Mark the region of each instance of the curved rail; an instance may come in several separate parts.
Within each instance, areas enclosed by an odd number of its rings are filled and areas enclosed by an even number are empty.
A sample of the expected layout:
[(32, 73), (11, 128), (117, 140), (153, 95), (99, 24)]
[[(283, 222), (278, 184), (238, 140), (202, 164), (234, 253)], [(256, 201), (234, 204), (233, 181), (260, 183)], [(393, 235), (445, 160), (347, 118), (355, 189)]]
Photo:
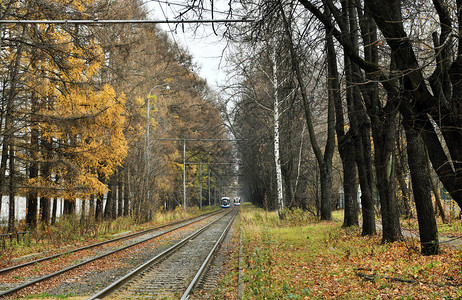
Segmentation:
[[(46, 280), (64, 273), (89, 263), (113, 254), (132, 247), (142, 243), (162, 236), (186, 226), (190, 225), (192, 223), (188, 223), (183, 226), (177, 227), (171, 229), (151, 237), (122, 247), (101, 255), (95, 257), (84, 261), (80, 263), (47, 275), (41, 277), (31, 281), (27, 282), (15, 287), (5, 291), (0, 292), (0, 298), (14, 293), (27, 287), (32, 285)], [(162, 227), (170, 226), (175, 225), (182, 222), (188, 222), (184, 220), (178, 222), (170, 223), (169, 225), (161, 226)], [(189, 219), (189, 221), (197, 219), (200, 220), (206, 218), (203, 216), (195, 218)], [(218, 211), (207, 215), (207, 217), (220, 213), (222, 211)], [(111, 240), (114, 241), (115, 239)]]
[[(183, 246), (188, 242), (196, 237), (228, 214), (234, 211), (232, 210), (215, 220), (204, 226), (184, 239), (157, 255), (151, 259), (117, 280), (107, 287), (91, 296), (87, 300), (101, 299), (108, 296), (113, 293), (120, 288), (125, 284), (149, 268), (173, 253), (179, 249)], [(229, 227), (227, 225), (227, 230)]]

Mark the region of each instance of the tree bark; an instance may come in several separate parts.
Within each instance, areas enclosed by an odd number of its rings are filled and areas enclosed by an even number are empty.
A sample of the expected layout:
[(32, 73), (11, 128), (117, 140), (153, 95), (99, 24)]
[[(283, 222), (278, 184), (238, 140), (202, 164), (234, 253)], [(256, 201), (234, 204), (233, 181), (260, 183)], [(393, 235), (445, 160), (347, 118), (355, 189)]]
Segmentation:
[[(382, 242), (394, 242), (402, 239), (402, 235), (399, 220), (399, 213), (396, 199), (395, 176), (394, 147), (395, 117), (389, 116), (387, 117), (377, 118), (373, 122), (373, 131), (375, 155), (375, 162), (377, 181), (377, 185), (380, 198), (382, 221), (382, 229), (383, 231)], [(381, 121), (381, 119), (386, 121)]]
[[(40, 210), (41, 220), (44, 224), (49, 225), (50, 223), (50, 199), (47, 194), (46, 196), (42, 195), (40, 198)], [(48, 181), (49, 177), (51, 176), (50, 171), (50, 165), (48, 161), (46, 161), (50, 158), (45, 155), (46, 159), (42, 166), (42, 174), (41, 174), (44, 179), (44, 180)], [(47, 145), (44, 145), (44, 146), (46, 152), (51, 151)]]
[(54, 197), (53, 200), (53, 204), (51, 216), (51, 223), (53, 226), (56, 222), (57, 216), (57, 209), (58, 201), (57, 197)]
[(81, 201), (81, 209), (80, 220), (81, 224), (85, 221), (86, 205), (86, 201), (87, 200), (83, 199)]
[[(3, 132), (1, 132), (3, 136), (2, 147), (2, 154), (0, 162), (0, 203), (3, 196), (3, 192), (6, 181), (6, 173), (8, 158), (8, 150), (12, 141), (14, 133), (14, 124), (13, 115), (14, 101), (16, 96), (17, 90), (18, 77), (21, 60), (23, 53), (23, 43), (19, 43), (18, 49), (14, 58), (14, 61), (8, 70), (10, 72), (9, 89), (5, 94), (6, 100), (6, 105), (4, 115), (4, 125)], [(24, 24), (22, 31), (21, 38), (25, 36), (26, 27)]]
[(110, 179), (109, 181), (109, 189), (106, 195), (107, 195), (106, 200), (106, 204), (104, 210), (104, 219), (106, 220), (113, 219), (112, 216), (112, 212), (114, 203), (112, 187)]
[(15, 227), (15, 192), (16, 194), (15, 185), (15, 179), (16, 173), (15, 175), (14, 158), (14, 146), (10, 144), (9, 149), (9, 204), (9, 209), (8, 226), (7, 230), (10, 234), (14, 231)]
[(116, 212), (117, 212), (116, 207), (117, 203), (116, 202), (116, 191), (115, 178), (114, 174), (109, 177), (108, 184), (108, 189), (109, 189), (107, 193), (106, 204), (104, 212), (104, 219), (108, 220), (109, 219), (115, 219), (117, 215)]
[(428, 171), (426, 153), (422, 137), (409, 123), (406, 127), (408, 162), (410, 170), (413, 190), (417, 214), (419, 226), (419, 230), (421, 245), (421, 250), (423, 255), (435, 255), (439, 253), (439, 248), (438, 235), (436, 221), (432, 203), (431, 192), (431, 185), (430, 176)]
[[(401, 9), (401, 1), (395, 0), (385, 2), (377, 0), (366, 0), (377, 24), (394, 54), (399, 67), (403, 72), (404, 91), (410, 95), (404, 105), (399, 106), (404, 115), (409, 109), (415, 117), (422, 118), (415, 125), (421, 130), (434, 168), (446, 188), (458, 205), (462, 207), (462, 162), (462, 130), (462, 119), (460, 115), (462, 104), (462, 48), (459, 36), (459, 46), (457, 50), (457, 57), (452, 63), (450, 67), (445, 67), (452, 59), (451, 51), (447, 51), (450, 44), (442, 48), (441, 57), (436, 59), (438, 65), (430, 78), (436, 80), (432, 82), (433, 96), (429, 91), (423, 74), (409, 38), (406, 33), (402, 20)], [(439, 37), (439, 45), (445, 43), (449, 37), (449, 32), (452, 27), (450, 14), (444, 6), (440, 6), (439, 1), (435, 1), (434, 5), (440, 19), (441, 33)], [(444, 151), (443, 146), (437, 135), (433, 123), (429, 120), (428, 113), (432, 117), (441, 132), (448, 149), (448, 154)], [(457, 9), (459, 30), (462, 28), (462, 16), (461, 11), (462, 7), (458, 4)], [(445, 77), (449, 77), (451, 84), (443, 82)]]
[(435, 197), (435, 209), (435, 215), (440, 215), (442, 220), (443, 224), (447, 224), (448, 222), (444, 206), (443, 205), (438, 187), (435, 181), (430, 174), (430, 178), (432, 190)]
[(130, 212), (130, 186), (129, 169), (127, 166), (124, 170), (124, 207), (123, 214), (124, 216), (128, 216)]
[(95, 218), (96, 221), (101, 221), (103, 217), (103, 207), (104, 195), (102, 194), (98, 194), (97, 197), (96, 201)]
[(335, 130), (337, 135), (338, 145), (338, 149), (342, 163), (343, 169), (343, 187), (345, 203), (344, 212), (344, 227), (359, 226), (358, 207), (356, 199), (357, 191), (357, 179), (356, 164), (354, 158), (355, 149), (354, 148), (354, 143), (352, 139), (352, 128), (345, 134), (345, 121), (343, 115), (343, 107), (342, 103), (337, 62), (337, 59), (332, 36), (330, 31), (326, 31), (326, 43), (328, 70), (328, 96), (334, 105), (335, 117)]
[(332, 160), (335, 147), (335, 113), (334, 104), (330, 96), (328, 99), (328, 123), (326, 143), (324, 151), (324, 155), (319, 145), (316, 136), (313, 123), (312, 116), (304, 81), (300, 67), (299, 59), (295, 51), (290, 26), (285, 14), (282, 4), (280, 4), (280, 10), (284, 23), (286, 34), (289, 40), (289, 47), (293, 70), (300, 86), (300, 92), (302, 97), (302, 101), (305, 119), (309, 133), (311, 145), (318, 163), (320, 170), (321, 197), (320, 210), (321, 220), (331, 220), (332, 216), (331, 208), (332, 182)]
[[(353, 104), (357, 126), (356, 155), (361, 193), (361, 202), (363, 222), (362, 227), (362, 236), (376, 234), (375, 205), (373, 194), (374, 181), (373, 176), (371, 142), (371, 122), (365, 109), (372, 103), (379, 103), (378, 86), (375, 74), (369, 72), (365, 72), (364, 80), (361, 70), (357, 64), (352, 62), (351, 58), (347, 55), (351, 64), (352, 74), (352, 81), (360, 84), (355, 87), (353, 95)], [(348, 13), (351, 24), (359, 23), (360, 34), (363, 40), (363, 50), (365, 59), (375, 64), (378, 64), (378, 50), (375, 42), (377, 39), (377, 28), (370, 14), (367, 9), (362, 10), (354, 1), (348, 1), (349, 5), (346, 9)], [(350, 25), (350, 32), (355, 35), (355, 41), (354, 46), (356, 53), (359, 53), (358, 37), (356, 35), (357, 29), (357, 25)], [(363, 87), (364, 81), (368, 83)]]
[[(103, 219), (104, 213), (104, 194), (101, 194), (101, 193), (97, 195), (96, 203), (95, 216), (95, 220), (99, 222), (100, 221)], [(98, 173), (98, 180), (102, 182), (105, 180), (102, 174)]]
[[(351, 145), (347, 145), (347, 149), (341, 149), (340, 142), (345, 143), (339, 137), (339, 152), (343, 151), (343, 156), (353, 156), (346, 159), (354, 159), (355, 165), (348, 161), (349, 168), (345, 166), (350, 173), (356, 166), (362, 194), (361, 199), (363, 219), (362, 235), (371, 235), (376, 233), (374, 201), (372, 195), (372, 189), (373, 183), (370, 138), (370, 123), (367, 116), (362, 102), (361, 91), (359, 87), (364, 80), (361, 76), (360, 68), (352, 62), (348, 55), (344, 56), (346, 87), (346, 99), (349, 122), (348, 140)], [(364, 40), (371, 40), (375, 34), (375, 27), (368, 22), (364, 22), (367, 15), (361, 14), (361, 10), (356, 11), (356, 6), (349, 0), (341, 0), (342, 8), (342, 18), (337, 18), (345, 35), (349, 37), (355, 52), (359, 54), (358, 19), (361, 26), (361, 32)], [(349, 200), (351, 208), (345, 210), (345, 213), (354, 209), (358, 210), (357, 195), (357, 183), (353, 187), (344, 187), (347, 209)], [(367, 93), (368, 98), (377, 97), (377, 85), (368, 83), (367, 89), (363, 88), (363, 93)], [(373, 45), (367, 42), (368, 46), (364, 48), (365, 56), (372, 60), (376, 59)], [(351, 177), (356, 178), (356, 174), (344, 175), (353, 184)], [(337, 131), (343, 130), (339, 123)], [(338, 105), (341, 110), (341, 101)]]
[(122, 171), (120, 168), (117, 172), (117, 188), (118, 186), (117, 201), (118, 205), (117, 206), (117, 216), (120, 217), (123, 215), (123, 176)]
[(95, 216), (95, 196), (93, 193), (91, 196), (90, 194), (89, 201), (89, 215), (90, 219), (93, 219)]
[(74, 214), (75, 212), (75, 199), (64, 199), (63, 208), (63, 214), (69, 216)]
[[(364, 59), (355, 52), (353, 46), (343, 31), (336, 28), (333, 22), (322, 13), (320, 9), (309, 0), (298, 0), (302, 5), (309, 10), (328, 28), (333, 30), (335, 38), (340, 42), (346, 54), (365, 71), (375, 75), (387, 92), (391, 94), (399, 91), (410, 96), (403, 102), (399, 98), (395, 104), (404, 115), (409, 108), (413, 116), (426, 117), (415, 124), (422, 131), (432, 164), (441, 181), (458, 205), (462, 207), (462, 151), (462, 130), (462, 119), (459, 114), (462, 109), (462, 45), (460, 36), (458, 43), (453, 43), (451, 34), (453, 27), (451, 14), (446, 6), (442, 5), (440, 1), (432, 1), (440, 21), (440, 33), (435, 33), (437, 42), (435, 49), (435, 55), (436, 67), (429, 79), (433, 94), (428, 88), (429, 84), (425, 79), (423, 70), (414, 51), (413, 38), (407, 36), (402, 16), (402, 1), (396, 0), (387, 1), (375, 0), (364, 0), (364, 11), (369, 13), (382, 33), (392, 53), (402, 77), (403, 88), (396, 85), (378, 63)], [(462, 5), (457, 5), (457, 18), (458, 30), (462, 30)], [(447, 152), (441, 141), (437, 131), (441, 132), (447, 147)], [(335, 8), (332, 1), (323, 1), (324, 5)], [(370, 43), (364, 43), (368, 46), (375, 46), (377, 39)], [(459, 45), (457, 49), (450, 49), (455, 44)], [(458, 52), (455, 61), (453, 53)], [(396, 74), (397, 69), (389, 69)]]
[(284, 219), (284, 212), (285, 208), (284, 201), (284, 193), (282, 173), (281, 167), (280, 148), (280, 118), (279, 105), (280, 107), (279, 98), (279, 88), (277, 71), (278, 71), (276, 56), (276, 51), (275, 44), (274, 42), (272, 55), (273, 71), (273, 128), (274, 138), (273, 142), (274, 148), (274, 155), (276, 179), (277, 191), (277, 199), (278, 215), (280, 219)]
[[(29, 178), (34, 179), (38, 177), (39, 173), (39, 166), (37, 162), (37, 153), (39, 150), (39, 132), (36, 126), (37, 125), (35, 120), (31, 119), (30, 139), (29, 154), (30, 159), (29, 166)], [(37, 224), (38, 195), (36, 189), (34, 188), (27, 192), (27, 206), (26, 223), (27, 227), (33, 230), (36, 228)], [(31, 99), (32, 103), (31, 108), (32, 116), (36, 113), (38, 108), (37, 105), (38, 105), (36, 97), (33, 95)]]
[(358, 185), (357, 178), (356, 165), (354, 157), (354, 148), (350, 145), (353, 143), (350, 141), (351, 144), (346, 146), (344, 150), (341, 151), (345, 153), (342, 155), (343, 173), (343, 185), (345, 201), (344, 221), (343, 225), (344, 227), (357, 226), (359, 225), (359, 221), (358, 210), (359, 210), (357, 198)]
[(369, 130), (360, 129), (360, 135), (361, 143), (356, 153), (356, 159), (358, 168), (359, 180), (361, 191), (361, 206), (363, 223), (362, 221), (362, 235), (376, 235), (375, 203), (373, 196), (373, 183), (371, 153), (370, 138)]
[(411, 218), (412, 216), (412, 212), (410, 204), (410, 192), (404, 177), (404, 162), (400, 161), (402, 162), (397, 163), (397, 178), (398, 182), (402, 195), (402, 204), (404, 211), (402, 212), (405, 216), (405, 218)]
[[(52, 182), (51, 165), (53, 147), (51, 138), (43, 137), (43, 134), (40, 140), (43, 162), (41, 165), (41, 176), (45, 182)], [(46, 192), (46, 195), (40, 194), (40, 207), (41, 221), (49, 226), (50, 222), (50, 198)], [(49, 103), (45, 103), (47, 111), (51, 108)]]

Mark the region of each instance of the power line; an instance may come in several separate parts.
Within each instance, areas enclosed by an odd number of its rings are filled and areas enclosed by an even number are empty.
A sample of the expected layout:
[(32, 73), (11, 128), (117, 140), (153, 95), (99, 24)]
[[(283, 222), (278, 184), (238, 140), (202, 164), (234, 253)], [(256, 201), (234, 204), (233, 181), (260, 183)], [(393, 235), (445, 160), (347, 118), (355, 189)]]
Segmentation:
[(197, 162), (193, 162), (189, 163), (186, 163), (186, 165), (241, 165), (244, 163), (240, 162), (214, 162), (203, 162), (195, 163)]
[(91, 20), (0, 20), (0, 24), (64, 24), (62, 25), (69, 24), (94, 25), (103, 24), (178, 24), (197, 23), (195, 24), (204, 23), (229, 23), (250, 22), (254, 22), (254, 19), (244, 19), (211, 19), (177, 20), (136, 20), (132, 19), (128, 20), (101, 20), (97, 19)]
[(183, 143), (183, 166), (182, 170), (183, 174), (183, 207), (186, 208), (186, 163), (187, 165), (186, 158), (186, 142), (189, 141), (240, 141), (237, 139), (207, 139), (195, 138), (197, 139), (189, 138), (154, 138), (151, 140), (166, 141), (182, 141)]
[(152, 140), (156, 140), (175, 141), (241, 141), (245, 139), (204, 139), (196, 138), (198, 139), (190, 138), (152, 138)]
[[(203, 11), (211, 12), (219, 14), (228, 15), (231, 13), (228, 11), (213, 10), (208, 8), (196, 6), (191, 6), (187, 4), (183, 4), (175, 2), (170, 1), (156, 0), (152, 0), (152, 2), (156, 2), (160, 4), (166, 4), (169, 6), (177, 6), (185, 8), (199, 9)], [(235, 16), (241, 17), (245, 17), (243, 15), (237, 14), (233, 12), (232, 14)]]

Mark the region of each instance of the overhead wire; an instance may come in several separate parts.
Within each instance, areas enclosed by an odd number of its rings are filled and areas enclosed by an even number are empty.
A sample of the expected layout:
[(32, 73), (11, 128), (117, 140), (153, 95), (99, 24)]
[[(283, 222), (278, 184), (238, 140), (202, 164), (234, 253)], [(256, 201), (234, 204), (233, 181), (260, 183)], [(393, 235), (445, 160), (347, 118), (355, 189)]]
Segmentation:
[[(164, 4), (168, 4), (170, 6), (177, 6), (185, 8), (190, 8), (191, 6), (186, 4), (169, 1), (161, 0), (149, 0), (149, 2), (156, 2)], [(209, 12), (213, 12), (214, 14), (219, 13), (217, 14), (229, 15), (229, 11), (222, 11), (214, 9), (203, 7), (196, 6), (192, 8), (199, 8), (203, 11)], [(244, 18), (247, 16), (243, 15), (235, 14), (233, 13), (234, 16)]]
[[(179, 48), (179, 46), (174, 35), (171, 26), (170, 28), (170, 24), (167, 24), (172, 37), (173, 41), (178, 48)], [(168, 20), (168, 17), (161, 4), (160, 2), (159, 5), (159, 6), (163, 15), (166, 20)], [(169, 7), (171, 5), (169, 4), (168, 4), (165, 0), (165, 4), (166, 2)]]

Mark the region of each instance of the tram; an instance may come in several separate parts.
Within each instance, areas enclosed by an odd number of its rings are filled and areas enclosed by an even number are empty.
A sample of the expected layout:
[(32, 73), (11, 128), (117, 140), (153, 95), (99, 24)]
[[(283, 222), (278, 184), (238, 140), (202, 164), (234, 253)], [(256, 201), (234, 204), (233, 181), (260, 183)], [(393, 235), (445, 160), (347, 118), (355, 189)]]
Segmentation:
[(221, 200), (221, 207), (224, 208), (229, 208), (230, 206), (230, 201), (229, 197), (222, 197)]
[(234, 206), (240, 206), (240, 200), (241, 202), (240, 197), (235, 197), (234, 200)]

